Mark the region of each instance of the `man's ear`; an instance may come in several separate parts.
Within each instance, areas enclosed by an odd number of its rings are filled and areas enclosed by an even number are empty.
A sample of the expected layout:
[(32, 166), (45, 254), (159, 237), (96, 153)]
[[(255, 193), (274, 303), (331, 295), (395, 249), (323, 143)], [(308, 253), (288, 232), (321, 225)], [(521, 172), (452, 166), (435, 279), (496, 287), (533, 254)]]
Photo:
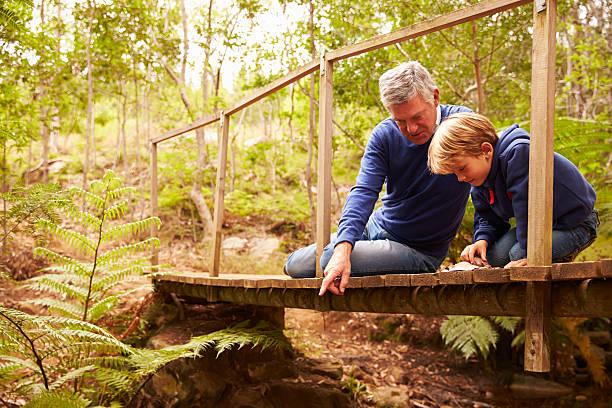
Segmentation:
[(440, 97), (439, 96), (439, 89), (437, 88), (435, 88), (433, 92), (434, 106), (435, 107), (437, 107), (439, 104)]
[(493, 153), (494, 149), (492, 145), (488, 142), (483, 142), (481, 146), (482, 152), (486, 159), (489, 159), (493, 157)]

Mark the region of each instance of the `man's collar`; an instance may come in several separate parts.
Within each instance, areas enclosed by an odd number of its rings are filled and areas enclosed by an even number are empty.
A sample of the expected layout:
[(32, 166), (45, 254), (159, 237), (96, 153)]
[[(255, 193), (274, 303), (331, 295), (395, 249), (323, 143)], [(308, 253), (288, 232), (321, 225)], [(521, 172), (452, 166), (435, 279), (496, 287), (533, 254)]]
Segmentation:
[(435, 124), (434, 126), (433, 133), (435, 133), (441, 122), (441, 109), (439, 103), (436, 108), (436, 115), (437, 115)]

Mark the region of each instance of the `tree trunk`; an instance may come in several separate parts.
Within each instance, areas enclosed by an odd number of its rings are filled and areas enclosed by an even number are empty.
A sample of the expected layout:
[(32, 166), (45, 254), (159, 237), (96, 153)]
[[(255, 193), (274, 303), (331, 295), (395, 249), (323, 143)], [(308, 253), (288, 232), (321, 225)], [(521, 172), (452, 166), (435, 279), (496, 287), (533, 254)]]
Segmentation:
[(476, 23), (472, 21), (471, 24), (472, 31), (473, 51), (473, 56), (472, 61), (474, 68), (474, 72), (476, 81), (478, 104), (478, 113), (483, 114), (485, 113), (484, 98), (484, 91), (482, 82), (482, 78), (479, 54), (479, 48), (477, 34), (477, 28)]
[(85, 159), (83, 169), (83, 189), (85, 190), (87, 186), (87, 177), (89, 169), (90, 143), (91, 143), (94, 123), (93, 122), (93, 79), (92, 74), (91, 51), (91, 46), (93, 31), (93, 21), (94, 9), (91, 1), (88, 1), (88, 5), (90, 12), (88, 26), (88, 36), (86, 49), (87, 67), (88, 96), (87, 119), (86, 149), (85, 154)]
[[(315, 125), (315, 113), (316, 109), (315, 105), (314, 98), (310, 96), (309, 117), (309, 135), (307, 147), (307, 162), (305, 172), (305, 179), (311, 214), (311, 226), (312, 236), (316, 237), (316, 211), (314, 199), (312, 191), (312, 165), (314, 141)], [(314, 38), (314, 3), (310, 0), (309, 3), (309, 31), (311, 58), (316, 58), (316, 52)], [(315, 95), (315, 75), (314, 73), (310, 75), (310, 95)]]
[(236, 165), (235, 161), (236, 147), (235, 149), (236, 138), (240, 131), (243, 120), (247, 110), (247, 108), (244, 108), (241, 113), (238, 123), (233, 136), (231, 140), (230, 149), (231, 147), (231, 163), (232, 175), (229, 188), (229, 192), (233, 192), (235, 187), (236, 173)]

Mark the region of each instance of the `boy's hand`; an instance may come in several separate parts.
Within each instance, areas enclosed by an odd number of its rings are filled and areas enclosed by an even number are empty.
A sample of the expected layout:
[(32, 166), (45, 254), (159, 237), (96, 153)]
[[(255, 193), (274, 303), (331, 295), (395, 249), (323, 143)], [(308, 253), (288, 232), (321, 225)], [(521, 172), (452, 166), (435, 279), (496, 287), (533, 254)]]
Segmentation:
[(528, 259), (525, 258), (521, 259), (509, 262), (509, 263), (504, 266), (505, 268), (516, 267), (527, 266), (527, 260)]
[(487, 240), (478, 240), (473, 244), (466, 246), (460, 255), (460, 259), (475, 265), (482, 266), (488, 265), (486, 255), (488, 244)]

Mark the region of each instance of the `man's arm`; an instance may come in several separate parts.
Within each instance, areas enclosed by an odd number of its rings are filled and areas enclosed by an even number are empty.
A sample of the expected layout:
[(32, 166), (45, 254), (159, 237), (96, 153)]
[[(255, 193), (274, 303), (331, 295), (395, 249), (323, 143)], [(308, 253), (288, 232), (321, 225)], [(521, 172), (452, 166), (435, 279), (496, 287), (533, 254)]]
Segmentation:
[(341, 242), (335, 247), (332, 255), (324, 271), (325, 278), (323, 280), (319, 294), (320, 297), (328, 290), (335, 295), (339, 295), (343, 294), (348, 284), (351, 270), (350, 255), (352, 251), (352, 245), (348, 242)]

